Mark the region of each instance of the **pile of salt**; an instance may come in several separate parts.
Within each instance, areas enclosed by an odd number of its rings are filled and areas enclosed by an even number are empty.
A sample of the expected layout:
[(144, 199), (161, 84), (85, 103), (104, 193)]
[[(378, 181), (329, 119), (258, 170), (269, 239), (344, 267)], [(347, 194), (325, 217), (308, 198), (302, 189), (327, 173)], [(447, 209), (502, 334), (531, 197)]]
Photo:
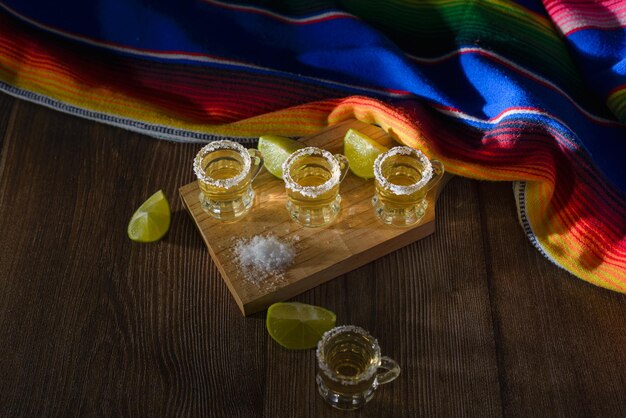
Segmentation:
[(237, 260), (242, 269), (246, 280), (259, 284), (269, 277), (281, 278), (284, 273), (294, 260), (296, 251), (294, 245), (287, 241), (282, 241), (274, 235), (263, 236), (257, 235), (248, 240), (242, 239), (237, 242), (234, 249)]

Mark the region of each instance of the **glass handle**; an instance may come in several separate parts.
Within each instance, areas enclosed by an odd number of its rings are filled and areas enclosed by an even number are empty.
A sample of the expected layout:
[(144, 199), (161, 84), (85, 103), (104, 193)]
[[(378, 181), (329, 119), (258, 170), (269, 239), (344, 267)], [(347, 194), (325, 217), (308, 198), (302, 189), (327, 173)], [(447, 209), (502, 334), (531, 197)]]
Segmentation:
[(341, 173), (340, 178), (340, 183), (344, 179), (347, 174), (349, 167), (349, 163), (348, 158), (341, 154), (335, 154), (334, 156), (338, 162), (340, 166)]
[(262, 154), (259, 150), (255, 149), (247, 149), (248, 152), (251, 158), (252, 167), (251, 168), (251, 181), (253, 181), (259, 173), (263, 165), (264, 160)]
[(433, 169), (433, 175), (429, 182), (427, 183), (426, 190), (430, 190), (432, 188), (440, 181), (443, 176), (444, 172), (444, 167), (443, 163), (437, 160), (431, 160), (431, 164)]
[(388, 357), (384, 356), (381, 359), (381, 363), (378, 368), (377, 375), (377, 380), (380, 385), (385, 384), (390, 382), (396, 379), (399, 375), (401, 370), (398, 364), (392, 359)]

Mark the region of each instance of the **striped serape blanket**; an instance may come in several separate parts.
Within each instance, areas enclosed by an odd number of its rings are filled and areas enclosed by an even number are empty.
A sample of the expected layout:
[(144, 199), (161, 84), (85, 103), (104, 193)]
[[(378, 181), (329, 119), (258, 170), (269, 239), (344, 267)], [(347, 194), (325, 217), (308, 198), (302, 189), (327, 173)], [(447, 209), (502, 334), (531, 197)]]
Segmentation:
[(71, 0), (0, 0), (0, 88), (6, 93), (76, 115), (169, 140), (199, 142), (226, 137), (249, 143), (266, 132), (298, 138), (352, 117), (380, 126), (404, 144), (424, 149), (428, 156), (442, 160), (450, 173), (478, 179), (513, 181), (520, 222), (529, 239), (543, 255), (581, 279), (606, 288), (626, 293), (626, 91), (626, 3), (622, 0), (442, 0), (244, 1), (190, 0), (110, 0), (99, 2)]

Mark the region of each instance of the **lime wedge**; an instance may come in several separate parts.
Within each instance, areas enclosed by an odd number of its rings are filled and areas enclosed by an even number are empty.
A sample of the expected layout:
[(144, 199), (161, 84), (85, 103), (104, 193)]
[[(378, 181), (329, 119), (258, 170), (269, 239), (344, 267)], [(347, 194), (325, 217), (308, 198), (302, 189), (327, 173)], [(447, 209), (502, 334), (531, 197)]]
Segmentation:
[(268, 308), (266, 320), (266, 327), (271, 337), (279, 344), (288, 349), (307, 349), (315, 347), (325, 332), (335, 327), (336, 317), (335, 313), (321, 307), (295, 302), (284, 303), (280, 302), (272, 305)]
[(273, 135), (264, 135), (259, 138), (258, 148), (262, 155), (264, 160), (264, 166), (270, 173), (279, 178), (282, 179), (282, 164), (292, 153), (299, 149), (304, 147), (304, 144), (298, 141), (289, 138)]
[(130, 239), (137, 242), (153, 242), (162, 238), (169, 230), (171, 217), (170, 207), (167, 199), (162, 190), (159, 190), (145, 201), (132, 216), (128, 225), (127, 232)]
[(380, 144), (366, 135), (353, 129), (349, 129), (344, 138), (344, 154), (347, 158), (349, 162), (349, 168), (357, 176), (367, 179), (374, 177), (373, 169), (374, 161), (378, 155), (388, 150), (388, 148)]

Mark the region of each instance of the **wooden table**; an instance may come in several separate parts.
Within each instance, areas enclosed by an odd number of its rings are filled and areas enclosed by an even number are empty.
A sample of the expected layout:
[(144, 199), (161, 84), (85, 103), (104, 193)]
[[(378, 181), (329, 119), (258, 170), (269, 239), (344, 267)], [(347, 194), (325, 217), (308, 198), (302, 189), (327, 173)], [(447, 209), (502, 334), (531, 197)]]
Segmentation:
[[(190, 163), (199, 146), (164, 142), (56, 112), (1, 94), (0, 109), (0, 416), (159, 416), (290, 417), (369, 416), (373, 417), (626, 416), (626, 296), (591, 286), (551, 264), (533, 248), (519, 227), (510, 185), (455, 178), (444, 191), (437, 207), (437, 233), (300, 296), (294, 300), (325, 306), (337, 313), (338, 323), (362, 325), (378, 337), (384, 353), (400, 362), (402, 373), (398, 380), (379, 389), (373, 401), (358, 413), (345, 414), (328, 407), (316, 392), (314, 351), (286, 351), (269, 338), (264, 326), (264, 312), (243, 318), (177, 196), (177, 188), (193, 179)], [(140, 202), (161, 187), (170, 199), (173, 211), (172, 227), (164, 241), (148, 245), (134, 244), (125, 237), (128, 219)]]

